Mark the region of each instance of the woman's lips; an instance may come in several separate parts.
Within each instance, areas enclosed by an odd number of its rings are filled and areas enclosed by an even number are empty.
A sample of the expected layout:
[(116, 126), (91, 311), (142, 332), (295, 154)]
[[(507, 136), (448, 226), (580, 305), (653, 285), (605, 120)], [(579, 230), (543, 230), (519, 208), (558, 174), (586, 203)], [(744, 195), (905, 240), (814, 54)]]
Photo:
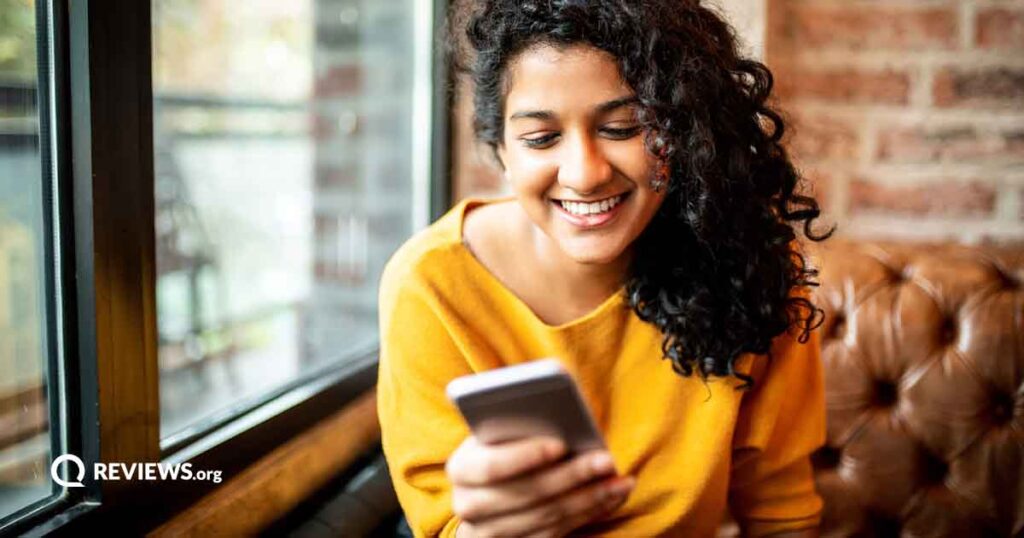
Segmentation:
[(610, 222), (621, 212), (622, 208), (628, 201), (631, 197), (631, 192), (625, 194), (616, 206), (605, 212), (597, 214), (583, 215), (576, 215), (569, 212), (556, 200), (551, 200), (558, 214), (568, 222), (579, 228), (590, 229), (606, 225)]

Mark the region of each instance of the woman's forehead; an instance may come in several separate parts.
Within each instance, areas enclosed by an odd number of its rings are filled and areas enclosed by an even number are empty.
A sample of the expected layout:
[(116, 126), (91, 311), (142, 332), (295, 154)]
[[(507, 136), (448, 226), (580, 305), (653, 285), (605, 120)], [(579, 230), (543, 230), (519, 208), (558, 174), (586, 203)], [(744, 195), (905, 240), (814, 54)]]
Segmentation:
[(522, 52), (509, 64), (505, 86), (507, 113), (512, 114), (517, 108), (538, 109), (592, 109), (609, 101), (633, 95), (633, 92), (621, 77), (618, 64), (611, 54), (588, 45), (575, 45), (567, 47), (557, 47), (549, 45), (537, 45)]

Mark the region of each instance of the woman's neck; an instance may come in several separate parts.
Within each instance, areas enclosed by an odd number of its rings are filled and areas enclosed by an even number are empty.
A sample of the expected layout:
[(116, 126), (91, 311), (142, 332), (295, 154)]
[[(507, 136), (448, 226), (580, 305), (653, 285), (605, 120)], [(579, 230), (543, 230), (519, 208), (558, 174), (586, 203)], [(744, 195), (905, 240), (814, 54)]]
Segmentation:
[(632, 249), (627, 249), (616, 259), (608, 263), (580, 263), (567, 256), (552, 239), (530, 222), (529, 226), (532, 246), (531, 251), (540, 272), (541, 277), (552, 283), (558, 283), (552, 290), (568, 304), (586, 310), (601, 303), (625, 284), (632, 258)]

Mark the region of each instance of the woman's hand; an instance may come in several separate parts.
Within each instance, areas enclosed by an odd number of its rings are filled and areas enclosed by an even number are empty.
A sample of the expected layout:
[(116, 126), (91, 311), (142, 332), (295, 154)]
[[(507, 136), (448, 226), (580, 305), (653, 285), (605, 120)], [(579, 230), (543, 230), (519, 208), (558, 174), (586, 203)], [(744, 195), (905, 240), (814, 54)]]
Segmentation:
[(627, 497), (636, 481), (633, 477), (617, 477), (611, 455), (605, 450), (593, 450), (559, 462), (567, 449), (560, 440), (547, 437), (533, 437), (496, 445), (484, 445), (471, 434), (453, 453), (446, 464), (446, 473), (453, 486), (453, 511), (462, 521), (457, 530), (458, 538), (502, 536), (561, 537), (592, 520), (617, 508)]

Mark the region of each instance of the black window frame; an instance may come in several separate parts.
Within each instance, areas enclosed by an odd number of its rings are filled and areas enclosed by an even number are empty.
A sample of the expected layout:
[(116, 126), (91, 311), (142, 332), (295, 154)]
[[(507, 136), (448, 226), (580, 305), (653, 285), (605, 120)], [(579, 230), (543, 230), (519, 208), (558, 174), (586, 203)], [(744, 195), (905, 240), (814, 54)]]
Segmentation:
[[(192, 462), (194, 469), (221, 469), (226, 482), (245, 467), (373, 388), (377, 379), (376, 349), (326, 375), (317, 371), (268, 394), (249, 411), (180, 438), (161, 451), (159, 420), (159, 375), (156, 346), (152, 48), (151, 1), (40, 0), (36, 5), (40, 64), (53, 57), (53, 89), (41, 75), (37, 92), (44, 185), (53, 184), (45, 174), (55, 169), (60, 192), (44, 192), (47, 208), (56, 208), (46, 221), (59, 225), (59, 244), (47, 229), (47, 290), (60, 278), (62, 319), (47, 319), (50, 334), (61, 331), (65, 344), (63, 362), (67, 416), (63, 417), (68, 451), (87, 461), (145, 461)], [(84, 488), (71, 489), (19, 511), (18, 517), (0, 527), (0, 533), (34, 535), (97, 532), (117, 526), (118, 533), (144, 534), (221, 485), (210, 482), (95, 482), (87, 475)], [(435, 220), (451, 206), (450, 166), (452, 83), (440, 46), (432, 46), (430, 217)], [(438, 43), (449, 2), (433, 1), (434, 44)], [(52, 114), (56, 129), (51, 147), (47, 120)], [(51, 404), (51, 424), (60, 424), (56, 405)], [(65, 262), (53, 273), (53, 252)], [(64, 450), (57, 438), (53, 440), (54, 457)], [(51, 380), (57, 373), (56, 360), (49, 360)]]

